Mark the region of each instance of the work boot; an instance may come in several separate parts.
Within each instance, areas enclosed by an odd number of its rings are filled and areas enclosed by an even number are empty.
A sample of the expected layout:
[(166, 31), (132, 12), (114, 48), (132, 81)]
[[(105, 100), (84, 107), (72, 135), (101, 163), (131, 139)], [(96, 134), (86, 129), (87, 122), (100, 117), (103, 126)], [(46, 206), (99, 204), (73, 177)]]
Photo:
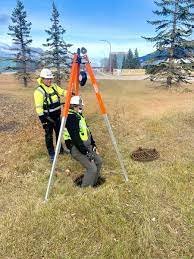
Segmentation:
[(50, 157), (50, 162), (53, 163), (55, 154), (51, 154), (49, 155)]
[(61, 155), (65, 154), (69, 154), (70, 153), (69, 148), (68, 150), (65, 146), (65, 149), (62, 145), (59, 153)]
[(64, 150), (62, 146), (61, 146), (59, 154), (64, 154)]

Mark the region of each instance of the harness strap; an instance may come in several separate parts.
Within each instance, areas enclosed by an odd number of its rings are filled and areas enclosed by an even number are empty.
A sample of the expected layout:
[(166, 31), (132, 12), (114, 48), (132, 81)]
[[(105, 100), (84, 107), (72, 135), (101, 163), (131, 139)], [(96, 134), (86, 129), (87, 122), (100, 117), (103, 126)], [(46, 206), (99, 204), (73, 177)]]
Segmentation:
[(48, 113), (50, 112), (48, 100), (49, 97), (50, 103), (50, 104), (54, 104), (53, 103), (51, 96), (56, 95), (57, 95), (59, 103), (60, 103), (60, 97), (58, 93), (54, 88), (55, 87), (50, 87), (52, 88), (54, 93), (50, 93), (52, 94), (46, 92), (46, 91), (40, 84), (37, 89), (44, 95), (44, 102), (46, 102), (46, 106)]

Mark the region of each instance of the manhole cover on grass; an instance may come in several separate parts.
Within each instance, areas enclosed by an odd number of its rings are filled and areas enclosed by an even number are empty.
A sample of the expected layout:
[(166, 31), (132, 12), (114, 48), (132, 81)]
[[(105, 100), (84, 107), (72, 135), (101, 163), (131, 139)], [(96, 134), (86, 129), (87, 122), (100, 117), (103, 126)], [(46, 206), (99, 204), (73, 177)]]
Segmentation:
[(144, 162), (148, 161), (152, 161), (158, 159), (160, 156), (158, 151), (154, 148), (155, 149), (150, 149), (139, 147), (138, 149), (133, 152), (132, 151), (131, 157), (133, 160), (138, 161)]

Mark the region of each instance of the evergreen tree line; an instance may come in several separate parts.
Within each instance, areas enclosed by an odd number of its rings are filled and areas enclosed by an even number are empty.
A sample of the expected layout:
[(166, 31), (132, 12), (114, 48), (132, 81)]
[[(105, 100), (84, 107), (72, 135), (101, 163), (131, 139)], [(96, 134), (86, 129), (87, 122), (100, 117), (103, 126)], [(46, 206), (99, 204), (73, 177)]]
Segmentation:
[[(190, 38), (192, 34), (194, 26), (194, 0), (155, 0), (154, 2), (157, 8), (153, 13), (160, 18), (147, 22), (156, 27), (155, 31), (156, 35), (153, 37), (142, 37), (147, 40), (154, 43), (158, 54), (154, 58), (148, 65), (150, 77), (151, 80), (159, 80), (165, 83), (169, 88), (173, 84), (182, 82), (187, 83), (190, 73), (190, 68), (187, 63), (193, 61), (193, 52), (194, 44)], [(11, 68), (17, 72), (17, 76), (22, 79), (24, 86), (27, 86), (30, 79), (30, 72), (33, 66), (35, 68), (45, 66), (52, 68), (55, 68), (57, 83), (60, 84), (62, 77), (66, 75), (70, 62), (68, 55), (68, 48), (72, 45), (66, 43), (63, 38), (65, 30), (61, 25), (59, 19), (59, 13), (54, 3), (52, 4), (51, 25), (50, 29), (45, 32), (49, 35), (44, 45), (48, 50), (42, 53), (38, 53), (31, 48), (32, 39), (30, 34), (32, 23), (27, 20), (27, 15), (21, 0), (17, 0), (16, 6), (12, 13), (11, 19), (12, 23), (9, 27), (9, 34), (12, 38), (13, 42), (13, 47), (10, 49), (14, 51), (14, 56), (13, 60), (17, 66)], [(127, 54), (123, 59), (122, 68), (128, 69), (139, 68), (140, 65), (137, 48), (134, 55), (130, 48)], [(118, 68), (118, 58), (115, 54), (111, 59), (111, 68)], [(165, 53), (165, 55), (161, 61), (161, 53)], [(39, 60), (37, 57), (39, 54)]]
[[(174, 84), (189, 83), (188, 79), (191, 72), (189, 64), (193, 63), (194, 51), (194, 42), (190, 38), (192, 34), (194, 26), (194, 0), (154, 0), (157, 9), (152, 12), (159, 18), (152, 21), (148, 21), (151, 25), (155, 26), (155, 30), (156, 34), (154, 37), (142, 37), (147, 40), (154, 43), (157, 50), (157, 54), (150, 62), (150, 66), (148, 63), (148, 71), (151, 80), (159, 80), (164, 83), (167, 87), (171, 87)], [(161, 56), (163, 52), (165, 55), (161, 62)]]
[[(191, 75), (192, 65), (194, 62), (194, 42), (191, 38), (194, 26), (194, 0), (155, 0), (156, 10), (153, 11), (154, 15), (160, 17), (152, 21), (148, 20), (147, 22), (155, 27), (156, 36), (152, 37), (142, 37), (145, 39), (153, 43), (156, 50), (152, 58), (146, 65), (146, 72), (150, 75), (150, 81), (160, 81), (168, 87), (171, 87), (173, 84), (178, 85), (181, 83), (189, 83), (189, 76)], [(122, 68), (138, 68), (140, 64), (139, 65), (138, 53), (133, 54), (131, 50), (129, 50), (127, 55), (124, 56)], [(115, 67), (115, 56), (113, 59), (113, 67)]]
[(133, 53), (131, 49), (130, 48), (126, 56), (123, 57), (122, 68), (123, 69), (137, 69), (141, 68), (141, 64), (139, 58), (139, 56), (137, 48), (136, 47), (134, 54)]
[[(139, 58), (139, 56), (137, 48), (136, 48), (134, 52), (134, 55), (131, 49), (129, 49), (128, 53), (125, 55), (123, 57), (120, 63), (120, 55), (122, 54), (112, 54), (111, 57), (111, 68), (114, 69), (137, 69), (141, 68), (141, 64)], [(108, 70), (109, 70), (110, 62), (110, 56), (108, 60), (108, 58), (103, 58), (101, 61), (101, 65), (107, 69)]]
[(71, 59), (68, 54), (68, 48), (72, 46), (71, 44), (68, 44), (64, 41), (63, 36), (66, 31), (65, 30), (60, 23), (59, 18), (59, 13), (54, 3), (52, 4), (51, 25), (50, 29), (45, 31), (48, 35), (46, 43), (42, 45), (48, 48), (45, 52), (40, 52), (33, 50), (30, 46), (32, 42), (32, 39), (30, 34), (31, 30), (32, 23), (27, 20), (27, 14), (25, 10), (24, 5), (21, 0), (17, 0), (16, 6), (13, 11), (11, 17), (12, 24), (9, 27), (9, 31), (8, 35), (12, 36), (13, 46), (9, 49), (14, 52), (14, 56), (11, 60), (15, 63), (15, 66), (9, 67), (9, 70), (17, 71), (16, 76), (22, 80), (24, 86), (26, 87), (31, 79), (31, 73), (32, 69), (41, 68), (45, 66), (48, 68), (55, 68), (55, 75), (56, 83), (60, 84), (62, 78), (67, 76), (68, 72), (68, 68), (71, 62)]

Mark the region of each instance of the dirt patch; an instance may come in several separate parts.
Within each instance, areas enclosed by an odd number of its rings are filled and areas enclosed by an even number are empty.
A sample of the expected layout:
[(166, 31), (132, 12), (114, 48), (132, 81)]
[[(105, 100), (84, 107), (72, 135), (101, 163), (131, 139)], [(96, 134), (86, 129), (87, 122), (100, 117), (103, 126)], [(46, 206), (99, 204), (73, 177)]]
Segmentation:
[(184, 121), (187, 125), (193, 128), (194, 128), (194, 116), (191, 116), (186, 118), (185, 117)]
[(10, 96), (0, 94), (0, 110), (1, 112), (0, 117), (11, 116), (17, 116), (17, 114), (21, 112), (24, 113), (28, 108), (27, 103), (26, 101), (16, 97), (17, 96), (8, 95)]
[(1, 124), (0, 127), (0, 132), (12, 132), (16, 131), (23, 126), (24, 126), (30, 123), (33, 124), (34, 120), (35, 120), (34, 113), (34, 109), (33, 105), (29, 100), (29, 99), (16, 96), (12, 95), (6, 95), (0, 94), (0, 120)]
[(19, 129), (20, 125), (20, 123), (13, 121), (9, 121), (11, 122), (1, 122), (0, 128), (0, 132), (15, 132)]

